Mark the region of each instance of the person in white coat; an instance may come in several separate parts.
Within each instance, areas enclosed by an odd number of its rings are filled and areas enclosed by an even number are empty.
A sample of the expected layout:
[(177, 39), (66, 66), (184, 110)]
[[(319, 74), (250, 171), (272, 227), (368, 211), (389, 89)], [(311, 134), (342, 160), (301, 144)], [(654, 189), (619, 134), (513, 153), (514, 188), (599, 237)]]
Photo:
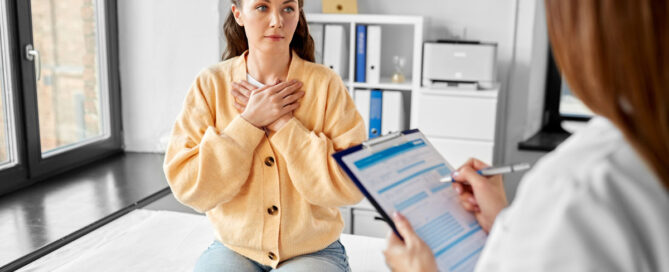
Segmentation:
[[(454, 188), (459, 194), (462, 206), (474, 214), (489, 236), (476, 267), (476, 271), (669, 271), (669, 19), (669, 1), (640, 0), (634, 1), (602, 0), (545, 0), (549, 34), (557, 63), (572, 90), (596, 115), (585, 128), (573, 135), (553, 152), (542, 158), (522, 180), (515, 200), (508, 208), (501, 176), (483, 177), (474, 172), (488, 166), (473, 158), (456, 171)], [(404, 217), (396, 213), (393, 219), (405, 241), (390, 233), (385, 255), (387, 264), (393, 271), (437, 271), (431, 249), (418, 237)]]

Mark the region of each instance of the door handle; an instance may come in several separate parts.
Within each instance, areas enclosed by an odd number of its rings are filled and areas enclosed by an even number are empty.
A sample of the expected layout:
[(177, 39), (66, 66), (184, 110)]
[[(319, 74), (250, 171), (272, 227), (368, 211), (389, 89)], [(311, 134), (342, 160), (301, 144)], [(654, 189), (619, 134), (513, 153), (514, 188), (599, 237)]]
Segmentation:
[(373, 219), (377, 221), (382, 221), (387, 222), (386, 219), (382, 218), (384, 217), (378, 216), (374, 216), (374, 217)]
[(28, 61), (34, 61), (36, 77), (37, 81), (39, 81), (41, 77), (41, 60), (39, 51), (36, 49), (34, 49), (32, 44), (27, 44), (25, 50), (26, 48), (26, 56), (25, 56)]

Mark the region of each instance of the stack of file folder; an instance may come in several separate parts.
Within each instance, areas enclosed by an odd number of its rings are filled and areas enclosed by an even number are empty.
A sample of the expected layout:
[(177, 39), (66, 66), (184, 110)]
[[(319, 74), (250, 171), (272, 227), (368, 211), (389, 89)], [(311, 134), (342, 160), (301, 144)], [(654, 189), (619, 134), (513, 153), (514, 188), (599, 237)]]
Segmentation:
[[(344, 25), (338, 24), (327, 24), (313, 23), (309, 25), (309, 31), (315, 43), (315, 61), (332, 69), (345, 79), (348, 71), (347, 61), (348, 51), (347, 37)], [(356, 25), (355, 72), (355, 82), (363, 82), (375, 84), (380, 82), (381, 36), (381, 26), (377, 25)]]
[(381, 48), (381, 26), (375, 25), (356, 25), (356, 50), (355, 59), (356, 63), (355, 70), (355, 82), (364, 82), (374, 84), (380, 83), (380, 70)]
[(315, 61), (328, 67), (333, 70), (343, 78), (346, 79), (348, 72), (347, 60), (348, 56), (348, 50), (347, 37), (344, 25), (336, 24), (321, 24), (313, 23), (309, 25), (309, 32), (314, 40), (315, 48)]
[(365, 125), (368, 131), (368, 136), (370, 139), (393, 132), (402, 131), (406, 129), (404, 125), (405, 114), (403, 96), (401, 91), (394, 91), (373, 89), (375, 90), (354, 90), (354, 100), (357, 108), (365, 122)]
[[(403, 96), (402, 92), (397, 91), (374, 89), (370, 90), (356, 89), (353, 94), (356, 106), (365, 121), (369, 139), (393, 132), (405, 130), (406, 128), (404, 124), (405, 116)], [(345, 26), (340, 24), (325, 24), (311, 23), (308, 28), (315, 43), (315, 53), (316, 61), (334, 70), (343, 78), (347, 78), (348, 70), (347, 60), (349, 55)], [(376, 84), (380, 83), (381, 58), (381, 25), (363, 25), (355, 25), (355, 49), (354, 82)]]

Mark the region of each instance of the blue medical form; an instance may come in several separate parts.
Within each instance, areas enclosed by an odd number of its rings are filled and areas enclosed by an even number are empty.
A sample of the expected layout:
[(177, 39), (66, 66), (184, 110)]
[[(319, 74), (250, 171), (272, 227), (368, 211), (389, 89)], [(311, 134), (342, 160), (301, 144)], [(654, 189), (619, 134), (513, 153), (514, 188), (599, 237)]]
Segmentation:
[(433, 251), (440, 271), (472, 271), (487, 239), (487, 235), (472, 215), (459, 205), (458, 196), (449, 183), (439, 183), (440, 178), (450, 174), (453, 168), (418, 129), (391, 134), (370, 140), (360, 145), (332, 154), (336, 161), (368, 199), (397, 235), (400, 236), (389, 215), (396, 211), (401, 212), (409, 221), (418, 235), (422, 238)]

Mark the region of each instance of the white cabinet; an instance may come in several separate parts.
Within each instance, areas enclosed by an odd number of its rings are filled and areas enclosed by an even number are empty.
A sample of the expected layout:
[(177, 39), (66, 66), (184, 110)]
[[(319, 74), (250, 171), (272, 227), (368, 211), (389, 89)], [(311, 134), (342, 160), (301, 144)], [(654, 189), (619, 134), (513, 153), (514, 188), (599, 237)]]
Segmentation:
[(459, 167), (471, 157), (477, 158), (489, 164), (493, 159), (494, 144), (490, 141), (484, 141), (466, 140), (437, 137), (432, 137), (428, 136), (429, 140), (438, 151), (451, 163), (453, 167)]
[(353, 208), (353, 221), (352, 230), (353, 234), (369, 236), (382, 238), (386, 237), (388, 232), (391, 228), (389, 226), (376, 211), (372, 210)]
[(432, 136), (462, 139), (469, 139), (490, 141), (494, 140), (495, 124), (496, 99), (487, 97), (467, 96), (461, 96), (451, 95), (448, 91), (444, 90), (443, 92), (435, 91), (424, 91), (416, 97), (417, 101), (420, 106), (416, 108), (415, 112), (418, 117), (414, 126), (421, 129), (424, 134)]
[(349, 234), (362, 235), (374, 237), (385, 238), (390, 228), (388, 224), (381, 219), (382, 218), (368, 201), (369, 200), (365, 199), (353, 206), (340, 207), (340, 210), (345, 223), (343, 233)]
[(498, 88), (490, 90), (478, 90), (436, 89), (423, 88), (413, 93), (412, 110), (412, 126), (420, 129), (435, 147), (454, 167), (458, 167), (471, 157), (475, 157), (487, 163), (492, 164), (494, 149)]

